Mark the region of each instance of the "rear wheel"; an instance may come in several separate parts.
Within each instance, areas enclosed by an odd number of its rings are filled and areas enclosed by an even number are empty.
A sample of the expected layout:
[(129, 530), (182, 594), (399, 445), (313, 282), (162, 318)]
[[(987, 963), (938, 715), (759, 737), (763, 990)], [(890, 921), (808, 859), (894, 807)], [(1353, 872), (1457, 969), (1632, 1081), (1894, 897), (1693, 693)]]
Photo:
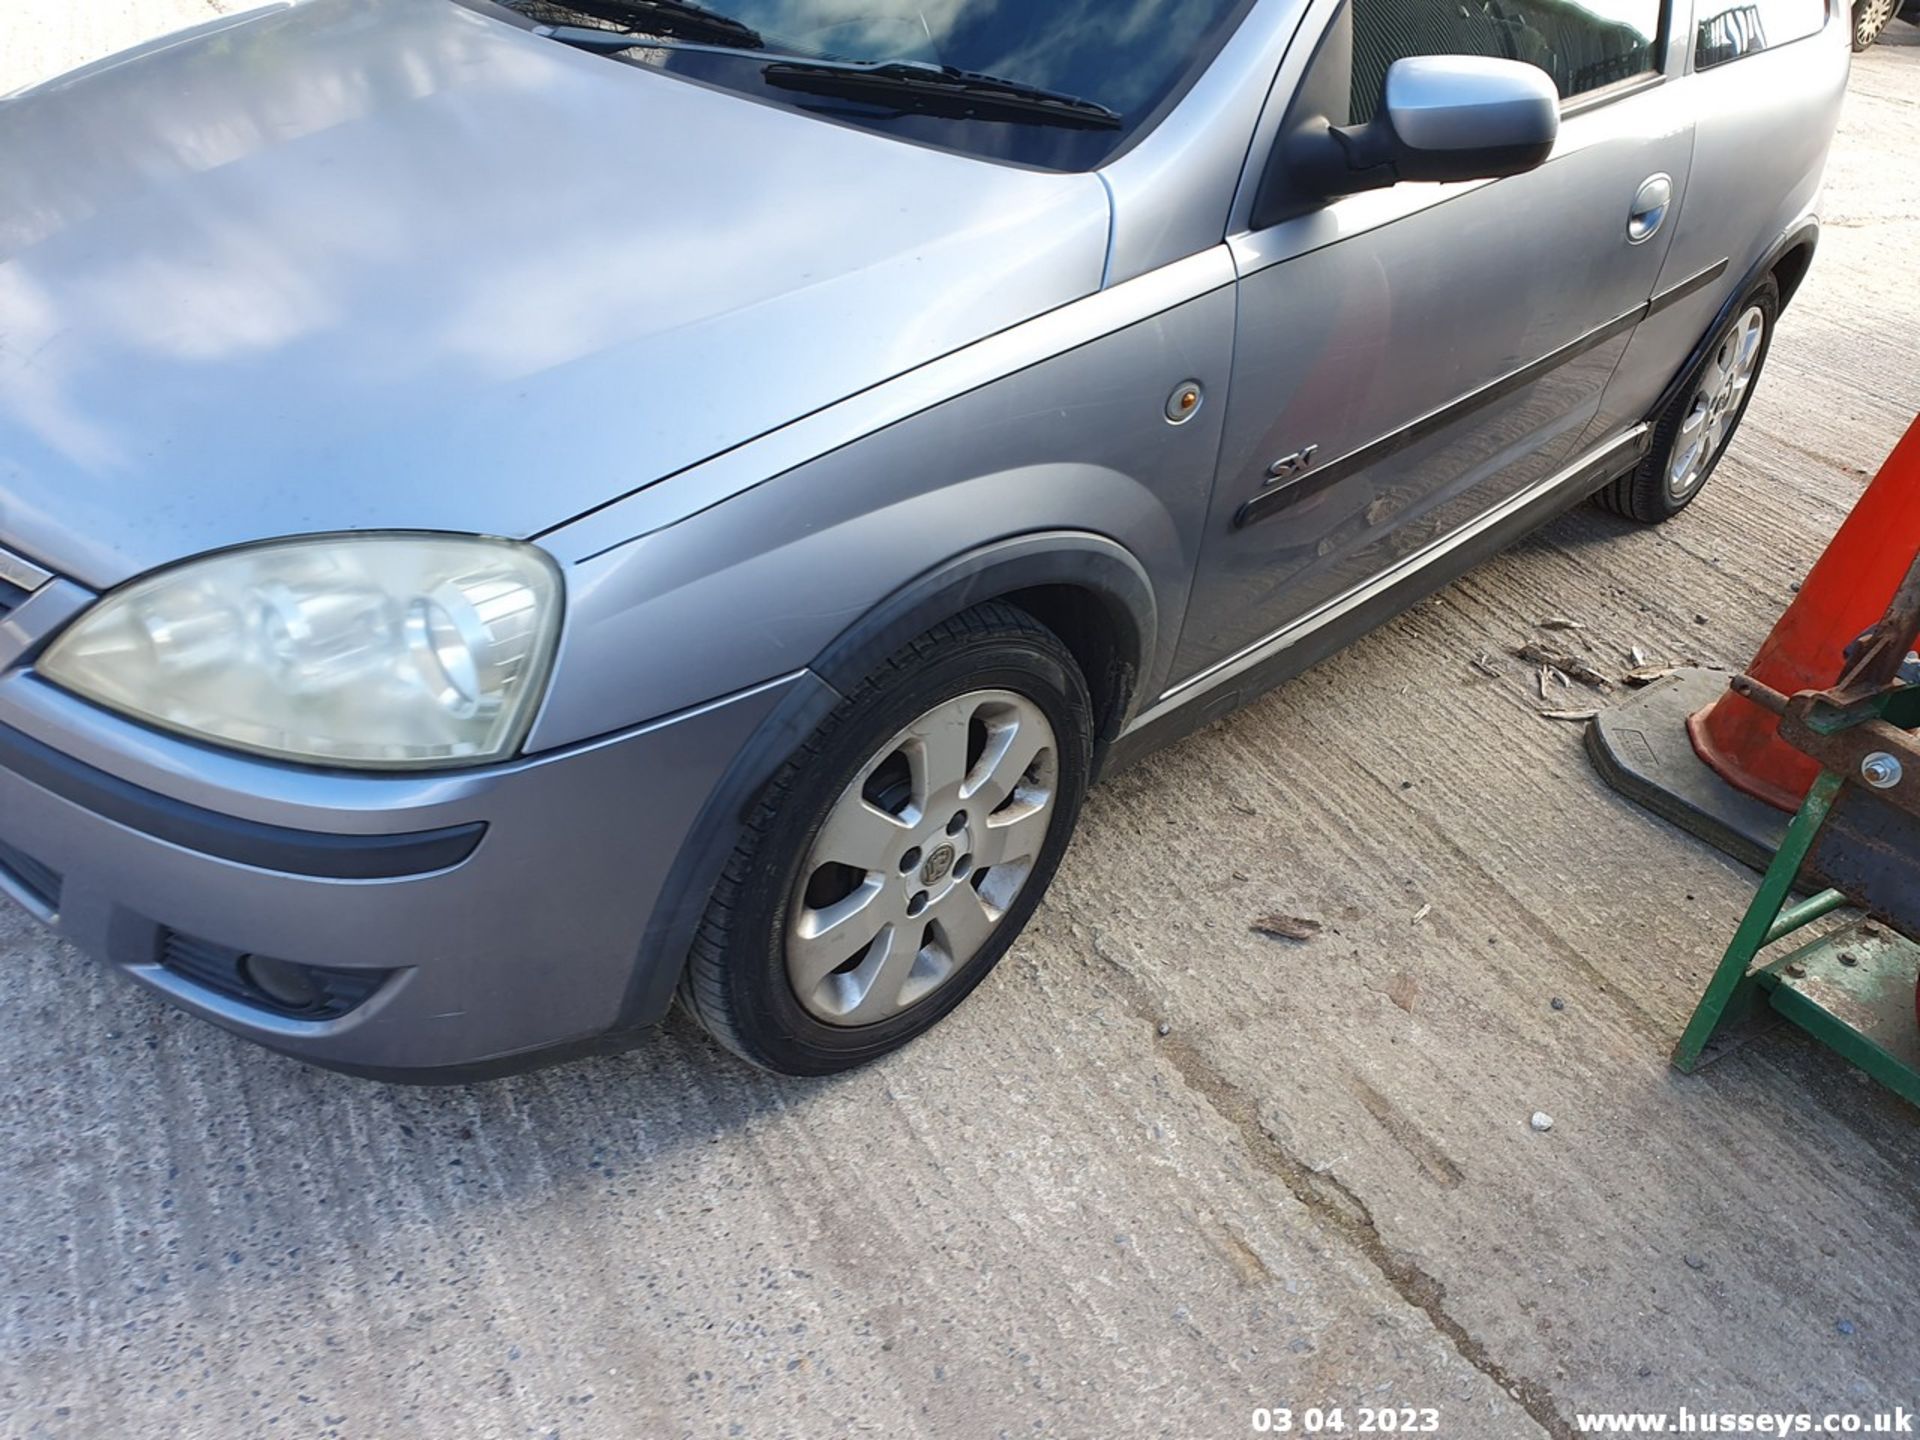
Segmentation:
[(1746, 296), (1668, 409), (1657, 418), (1651, 449), (1635, 470), (1615, 481), (1594, 498), (1603, 508), (1644, 523), (1658, 523), (1673, 517), (1695, 500), (1720, 462), (1747, 409), (1765, 363), (1780, 308), (1779, 289), (1770, 276)]
[(708, 908), (681, 986), (683, 1003), (716, 1039), (752, 1063), (786, 1074), (817, 1075), (852, 1068), (904, 1045), (942, 1019), (986, 977), (1030, 918), (1065, 851), (1089, 777), (1092, 710), (1080, 671), (1059, 638), (1017, 609), (994, 602), (938, 625), (877, 668), (822, 725), (764, 792)]

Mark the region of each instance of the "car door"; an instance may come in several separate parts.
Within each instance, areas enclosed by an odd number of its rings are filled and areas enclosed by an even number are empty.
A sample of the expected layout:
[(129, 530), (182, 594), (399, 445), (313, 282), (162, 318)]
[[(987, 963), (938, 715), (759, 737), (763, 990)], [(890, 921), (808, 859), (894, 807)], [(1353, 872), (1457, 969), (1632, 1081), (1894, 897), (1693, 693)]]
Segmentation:
[(1558, 472), (1586, 427), (1656, 285), (1670, 234), (1665, 221), (1687, 180), (1692, 122), (1665, 82), (1671, 57), (1658, 0), (1357, 0), (1327, 6), (1316, 44), (1296, 44), (1280, 76), (1249, 171), (1258, 174), (1294, 103), (1348, 104), (1353, 124), (1377, 110), (1389, 64), (1406, 55), (1460, 53), (1531, 59), (1552, 74), (1564, 96), (1561, 138), (1538, 170), (1494, 182), (1401, 185), (1306, 207), (1261, 229), (1251, 226), (1252, 201), (1243, 194), (1229, 241), (1240, 276), (1235, 366), (1213, 506), (1175, 671), (1191, 686), (1304, 629), (1346, 595), (1399, 567), (1417, 565), (1419, 552)]
[[(1807, 219), (1816, 202), (1849, 76), (1850, 7), (1827, 0), (1696, 0), (1691, 31), (1685, 38), (1685, 71), (1671, 87), (1697, 118), (1691, 175), (1666, 258), (1662, 292), (1724, 260), (1724, 274), (1642, 325), (1608, 389), (1596, 427), (1614, 426), (1648, 414), (1729, 304), (1744, 294), (1759, 266), (1772, 266), (1784, 242), (1806, 241)], [(1781, 276), (1786, 294), (1804, 273), (1808, 251)]]

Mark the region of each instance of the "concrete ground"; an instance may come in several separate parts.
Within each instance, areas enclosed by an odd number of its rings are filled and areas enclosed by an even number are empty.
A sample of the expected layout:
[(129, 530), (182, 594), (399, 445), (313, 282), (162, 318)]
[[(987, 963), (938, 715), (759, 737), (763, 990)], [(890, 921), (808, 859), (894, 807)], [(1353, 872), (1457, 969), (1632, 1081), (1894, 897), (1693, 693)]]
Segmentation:
[[(1920, 1401), (1920, 1130), (1914, 1113), (1811, 1044), (1779, 1032), (1690, 1080), (1664, 1059), (1755, 878), (1616, 799), (1593, 778), (1574, 727), (1539, 719), (1522, 666), (1490, 680), (1468, 666), (1550, 613), (1580, 618), (1601, 650), (1742, 662), (1920, 403), (1919, 33), (1902, 26), (1856, 67), (1817, 261), (1739, 441), (1702, 502), (1660, 532), (1577, 513), (1297, 683), (1097, 793), (1053, 898), (998, 974), (935, 1035), (877, 1068), (829, 1083), (782, 1083), (736, 1065), (680, 1020), (632, 1055), (458, 1091), (403, 1090), (327, 1075), (263, 1053), (112, 981), (8, 907), (0, 920), (13, 997), (0, 1046), (0, 1427), (7, 1435), (453, 1437), (1245, 1435), (1256, 1406), (1438, 1407), (1445, 1437), (1565, 1436), (1589, 1408), (1877, 1411)], [(215, 8), (192, 0), (10, 0), (0, 14), (0, 91)], [(1327, 922), (1304, 946), (1251, 935), (1249, 919), (1277, 909)]]

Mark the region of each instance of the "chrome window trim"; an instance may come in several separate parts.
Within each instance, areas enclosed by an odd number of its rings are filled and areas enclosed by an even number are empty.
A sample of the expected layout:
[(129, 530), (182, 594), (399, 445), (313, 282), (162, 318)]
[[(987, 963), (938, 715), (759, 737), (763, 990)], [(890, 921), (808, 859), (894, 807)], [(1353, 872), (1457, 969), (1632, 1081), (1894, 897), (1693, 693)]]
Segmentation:
[(1559, 109), (1563, 120), (1577, 117), (1636, 96), (1665, 84), (1670, 77), (1660, 64), (1643, 72), (1563, 100)]

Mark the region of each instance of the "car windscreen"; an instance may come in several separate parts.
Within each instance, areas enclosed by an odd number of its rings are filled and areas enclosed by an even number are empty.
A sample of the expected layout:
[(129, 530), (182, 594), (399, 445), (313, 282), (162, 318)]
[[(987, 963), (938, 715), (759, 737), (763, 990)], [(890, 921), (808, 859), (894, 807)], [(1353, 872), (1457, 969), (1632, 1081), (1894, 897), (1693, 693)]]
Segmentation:
[(1161, 118), (1214, 58), (1255, 0), (714, 0), (713, 4), (662, 0), (468, 0), (480, 9), (502, 6), (560, 40), (576, 43), (623, 63), (641, 65), (898, 138), (1036, 167), (1081, 171), (1103, 164)]

